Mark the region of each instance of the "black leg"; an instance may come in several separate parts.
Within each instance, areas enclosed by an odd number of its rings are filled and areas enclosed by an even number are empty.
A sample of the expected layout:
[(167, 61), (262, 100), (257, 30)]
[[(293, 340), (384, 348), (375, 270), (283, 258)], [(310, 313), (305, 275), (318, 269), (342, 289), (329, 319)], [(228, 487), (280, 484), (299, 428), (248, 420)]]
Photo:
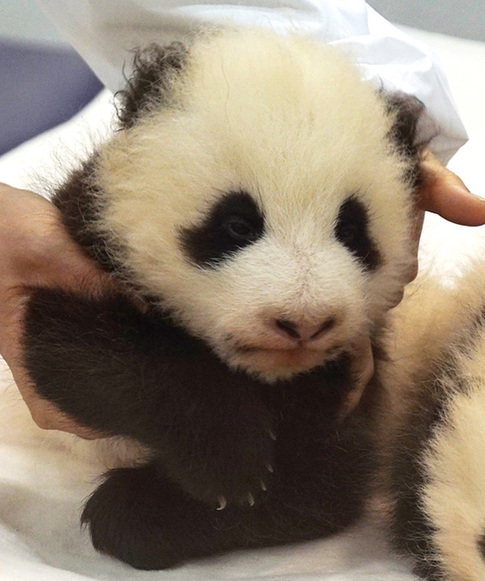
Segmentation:
[(165, 569), (184, 561), (237, 549), (261, 547), (308, 540), (334, 533), (355, 521), (362, 513), (371, 472), (366, 454), (368, 444), (359, 432), (353, 428), (320, 444), (313, 444), (312, 453), (316, 454), (311, 461), (281, 463), (281, 468), (276, 467), (268, 490), (255, 499), (254, 504), (229, 504), (221, 511), (216, 504), (207, 504), (190, 496), (165, 476), (157, 463), (135, 468), (119, 469), (109, 472), (105, 481), (94, 493), (86, 505), (82, 521), (89, 526), (94, 547), (139, 569)]
[(116, 435), (128, 436), (141, 442), (160, 455), (166, 473), (192, 496), (208, 503), (216, 503), (223, 498), (230, 502), (245, 502), (261, 490), (261, 482), (267, 481), (267, 465), (273, 464), (272, 413), (260, 400), (257, 384), (245, 374), (232, 372), (204, 344), (190, 336), (159, 313), (141, 314), (121, 295), (94, 300), (59, 291), (40, 290), (33, 294), (27, 313), (25, 340), (26, 364), (40, 394), (86, 426)]

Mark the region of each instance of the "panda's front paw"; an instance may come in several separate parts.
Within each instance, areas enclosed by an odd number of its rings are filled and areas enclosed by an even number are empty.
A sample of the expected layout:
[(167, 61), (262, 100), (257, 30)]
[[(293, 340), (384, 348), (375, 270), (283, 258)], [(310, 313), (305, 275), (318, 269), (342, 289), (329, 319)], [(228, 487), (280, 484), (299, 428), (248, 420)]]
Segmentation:
[(238, 442), (225, 442), (226, 449), (210, 458), (206, 458), (197, 475), (188, 483), (184, 487), (193, 497), (212, 505), (218, 510), (223, 510), (228, 506), (235, 504), (251, 507), (258, 501), (259, 497), (265, 493), (271, 486), (275, 469), (273, 462), (273, 439), (268, 435), (257, 438), (253, 438), (245, 444)]
[(270, 413), (261, 405), (257, 404), (233, 410), (231, 414), (225, 415), (223, 421), (207, 421), (190, 438), (191, 444), (176, 457), (185, 460), (172, 467), (163, 453), (160, 458), (160, 468), (178, 482), (184, 491), (194, 498), (221, 509), (232, 504), (251, 506), (270, 488), (274, 470), (274, 454), (275, 438)]
[[(275, 469), (271, 460), (267, 460), (264, 464), (264, 467), (255, 465), (254, 467), (249, 466), (245, 467), (247, 471), (246, 476), (241, 472), (239, 484), (229, 483), (223, 487), (224, 493), (217, 498), (217, 503), (216, 510), (220, 511), (225, 509), (229, 505), (235, 503), (239, 505), (253, 507), (261, 495), (267, 492), (272, 482)], [(269, 446), (272, 450), (272, 442), (276, 440), (273, 431), (269, 430), (267, 434), (270, 440)], [(251, 468), (255, 469), (251, 475)]]

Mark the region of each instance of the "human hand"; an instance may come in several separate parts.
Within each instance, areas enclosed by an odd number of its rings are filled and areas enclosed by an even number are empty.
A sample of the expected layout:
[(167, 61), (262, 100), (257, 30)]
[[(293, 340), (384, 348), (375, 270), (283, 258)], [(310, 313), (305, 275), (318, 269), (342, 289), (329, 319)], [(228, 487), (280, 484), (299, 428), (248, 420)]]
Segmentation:
[(485, 199), (471, 193), (460, 178), (440, 163), (429, 150), (424, 150), (421, 164), (422, 180), (422, 186), (420, 190), (420, 209), (438, 214), (447, 220), (461, 225), (476, 226), (485, 224)]
[(40, 196), (28, 191), (16, 189), (0, 183), (0, 352), (10, 368), (19, 390), (34, 420), (40, 428), (61, 430), (74, 433), (81, 437), (89, 439), (104, 436), (76, 423), (52, 403), (38, 396), (25, 368), (22, 363), (22, 332), (25, 307), (32, 288), (41, 287), (72, 289), (94, 294), (99, 293), (110, 284), (109, 277), (88, 260), (70, 238), (62, 225), (59, 213), (53, 204)]
[(460, 178), (440, 163), (429, 150), (425, 149), (423, 153), (420, 166), (421, 176), (421, 183), (418, 193), (418, 202), (413, 235), (413, 251), (415, 260), (410, 269), (409, 282), (416, 277), (418, 270), (418, 264), (417, 259), (419, 243), (423, 225), (424, 215), (426, 211), (432, 212), (453, 223), (470, 226), (485, 225), (485, 199), (471, 193)]

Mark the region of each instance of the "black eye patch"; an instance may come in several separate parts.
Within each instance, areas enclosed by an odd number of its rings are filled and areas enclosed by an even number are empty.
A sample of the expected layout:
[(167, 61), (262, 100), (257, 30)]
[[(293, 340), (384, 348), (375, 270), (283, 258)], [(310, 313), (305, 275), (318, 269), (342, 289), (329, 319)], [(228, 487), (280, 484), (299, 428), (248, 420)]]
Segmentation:
[(342, 243), (345, 247), (357, 257), (366, 270), (374, 270), (381, 264), (381, 256), (376, 246), (369, 233), (369, 222), (367, 209), (360, 201), (353, 197), (349, 197), (341, 206), (339, 212), (335, 229), (335, 235), (338, 241)]
[(192, 228), (185, 228), (181, 230), (180, 237), (183, 249), (189, 259), (201, 266), (213, 268), (222, 260), (260, 239), (264, 231), (264, 216), (250, 195), (242, 191), (237, 192), (229, 192), (214, 206), (201, 224)]

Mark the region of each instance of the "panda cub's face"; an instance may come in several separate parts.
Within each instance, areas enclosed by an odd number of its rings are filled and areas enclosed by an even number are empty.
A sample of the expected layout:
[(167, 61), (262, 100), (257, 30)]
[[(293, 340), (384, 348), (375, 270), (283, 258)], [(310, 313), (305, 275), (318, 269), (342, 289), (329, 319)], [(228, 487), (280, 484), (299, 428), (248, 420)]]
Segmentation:
[(300, 37), (279, 37), (262, 31), (226, 32), (193, 45), (182, 68), (166, 82), (163, 106), (151, 101), (131, 126), (122, 131), (100, 152), (97, 171), (98, 187), (104, 194), (98, 229), (124, 251), (119, 259), (139, 286), (173, 313), (174, 318), (193, 334), (207, 341), (219, 356), (230, 365), (244, 369), (270, 382), (319, 366), (343, 352), (366, 342), (385, 312), (397, 302), (413, 268), (411, 210), (412, 187), (406, 178), (406, 162), (390, 141), (393, 119), (373, 87), (362, 82), (357, 71), (334, 49)]

